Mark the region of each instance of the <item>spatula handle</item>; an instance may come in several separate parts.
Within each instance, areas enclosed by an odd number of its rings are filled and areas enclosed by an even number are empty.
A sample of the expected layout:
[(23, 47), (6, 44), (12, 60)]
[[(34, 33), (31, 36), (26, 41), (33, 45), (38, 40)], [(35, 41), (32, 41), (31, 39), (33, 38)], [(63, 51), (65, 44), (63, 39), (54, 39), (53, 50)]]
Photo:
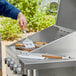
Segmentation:
[(62, 59), (62, 57), (60, 56), (54, 56), (42, 55), (42, 57), (51, 58), (58, 59)]
[(27, 37), (27, 33), (25, 29), (24, 32), (26, 39)]

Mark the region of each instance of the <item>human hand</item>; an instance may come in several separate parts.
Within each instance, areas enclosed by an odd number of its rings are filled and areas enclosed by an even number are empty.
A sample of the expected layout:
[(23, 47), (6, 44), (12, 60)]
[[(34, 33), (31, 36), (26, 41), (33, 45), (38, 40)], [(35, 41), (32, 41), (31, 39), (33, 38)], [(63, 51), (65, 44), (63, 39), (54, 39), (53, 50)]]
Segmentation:
[(21, 12), (18, 14), (19, 24), (21, 28), (21, 29), (25, 29), (27, 24), (27, 22), (23, 14)]

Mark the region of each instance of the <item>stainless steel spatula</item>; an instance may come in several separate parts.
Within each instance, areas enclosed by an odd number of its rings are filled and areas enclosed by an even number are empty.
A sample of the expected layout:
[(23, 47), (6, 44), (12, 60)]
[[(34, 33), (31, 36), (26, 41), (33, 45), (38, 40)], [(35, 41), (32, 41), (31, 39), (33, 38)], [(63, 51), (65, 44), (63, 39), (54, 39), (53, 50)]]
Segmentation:
[(27, 49), (31, 49), (35, 48), (35, 46), (32, 40), (28, 38), (27, 37), (27, 33), (25, 29), (24, 31), (26, 38), (23, 42), (25, 46)]

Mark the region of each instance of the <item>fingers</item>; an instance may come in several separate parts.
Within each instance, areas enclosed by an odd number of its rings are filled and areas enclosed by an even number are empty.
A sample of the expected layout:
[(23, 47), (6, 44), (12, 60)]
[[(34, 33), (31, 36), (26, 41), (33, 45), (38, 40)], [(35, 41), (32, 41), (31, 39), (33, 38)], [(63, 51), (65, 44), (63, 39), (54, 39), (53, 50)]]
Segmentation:
[(26, 20), (22, 18), (22, 19), (19, 20), (19, 24), (21, 28), (21, 29), (25, 29), (27, 25), (27, 24)]
[(24, 24), (23, 28), (26, 28), (27, 24), (27, 22), (25, 21), (23, 21)]
[(18, 16), (19, 20), (19, 24), (21, 28), (21, 29), (25, 29), (27, 25), (27, 22), (23, 14), (20, 12)]

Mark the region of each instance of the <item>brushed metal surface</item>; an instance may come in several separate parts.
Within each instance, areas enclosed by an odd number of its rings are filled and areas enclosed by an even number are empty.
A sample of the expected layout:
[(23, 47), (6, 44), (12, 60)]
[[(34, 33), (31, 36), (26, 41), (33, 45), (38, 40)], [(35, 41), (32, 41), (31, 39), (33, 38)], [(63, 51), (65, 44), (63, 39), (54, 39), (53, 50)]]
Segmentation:
[(56, 25), (61, 26), (67, 28), (73, 29), (76, 30), (76, 0), (61, 0), (59, 9), (58, 13), (57, 22), (56, 20)]
[[(32, 52), (35, 53), (43, 53), (54, 54), (58, 56), (70, 56), (74, 58), (74, 59), (65, 60), (57, 59), (49, 59), (45, 60), (47, 59), (43, 60), (30, 59), (26, 59), (20, 58), (20, 61), (23, 66), (24, 64), (24, 68), (29, 69), (35, 69), (40, 70), (37, 72), (41, 72), (39, 74), (39, 76), (46, 76), (46, 74), (47, 72), (48, 76), (51, 76), (49, 75), (54, 76), (52, 75), (59, 76), (71, 76), (71, 75), (76, 76), (76, 72), (75, 74), (76, 68), (75, 70), (76, 66), (76, 32), (74, 32), (66, 36), (56, 40), (50, 43), (44, 47), (38, 49)], [(62, 70), (60, 73), (60, 67), (61, 69)], [(50, 70), (53, 69), (55, 70)], [(46, 69), (46, 73), (45, 72)], [(61, 73), (62, 72), (62, 75), (61, 74)]]
[[(33, 72), (33, 76), (76, 76), (76, 55), (75, 56), (76, 52), (76, 31), (75, 33), (76, 27), (76, 9), (75, 11), (76, 7), (76, 0), (61, 0), (58, 14), (56, 25), (54, 25), (51, 27), (49, 27), (41, 31), (30, 36), (27, 37), (35, 42), (36, 41), (47, 42), (48, 44), (43, 46), (40, 48), (33, 50), (33, 53), (46, 53), (53, 54), (61, 56), (70, 56), (75, 58), (75, 59), (66, 60), (54, 59), (41, 60), (31, 59), (24, 59), (22, 58), (18, 59), (17, 55), (22, 53), (20, 52), (18, 51), (20, 50), (16, 50), (14, 46), (14, 45), (16, 42), (8, 46), (7, 47), (7, 57), (9, 57), (13, 59), (17, 64), (21, 64), (23, 69), (23, 74), (28, 75), (30, 76), (32, 73), (30, 72), (27, 74), (26, 71), (27, 70), (35, 71)], [(25, 40), (23, 39), (19, 41), (17, 42), (22, 42)]]
[(51, 43), (50, 43), (46, 46), (42, 48), (40, 48), (32, 52), (39, 53), (46, 53), (58, 55), (63, 56), (70, 56), (76, 58), (76, 32), (74, 32), (66, 36), (56, 40)]

